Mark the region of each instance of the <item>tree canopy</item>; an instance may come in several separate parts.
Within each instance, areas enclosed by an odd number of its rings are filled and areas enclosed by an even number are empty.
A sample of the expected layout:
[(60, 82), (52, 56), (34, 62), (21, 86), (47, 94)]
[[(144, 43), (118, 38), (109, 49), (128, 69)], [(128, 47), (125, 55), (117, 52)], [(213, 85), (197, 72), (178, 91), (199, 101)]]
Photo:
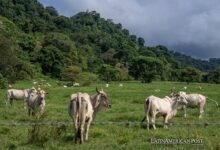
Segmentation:
[[(80, 12), (73, 16), (69, 17), (61, 16), (54, 7), (49, 6), (45, 7), (36, 0), (21, 0), (17, 1), (13, 0), (0, 0), (0, 62), (0, 72), (4, 78), (13, 81), (33, 77), (40, 72), (55, 78), (61, 79), (66, 75), (73, 73), (68, 71), (73, 66), (79, 67), (84, 78), (87, 75), (94, 79), (97, 74), (102, 79), (108, 82), (114, 80), (128, 80), (133, 78), (145, 82), (150, 82), (154, 80), (160, 80), (183, 81), (190, 82), (194, 81), (201, 82), (201, 74), (200, 70), (205, 72), (210, 71), (210, 81), (216, 82), (212, 78), (214, 72), (212, 72), (220, 63), (219, 59), (211, 59), (208, 61), (196, 59), (176, 52), (169, 51), (169, 49), (162, 45), (151, 47), (148, 46), (143, 37), (138, 37), (132, 34), (119, 23), (117, 24), (110, 19), (102, 18), (98, 12), (92, 11)], [(191, 73), (188, 79), (185, 77)], [(12, 72), (9, 77), (8, 72)], [(181, 76), (185, 76), (184, 80)]]

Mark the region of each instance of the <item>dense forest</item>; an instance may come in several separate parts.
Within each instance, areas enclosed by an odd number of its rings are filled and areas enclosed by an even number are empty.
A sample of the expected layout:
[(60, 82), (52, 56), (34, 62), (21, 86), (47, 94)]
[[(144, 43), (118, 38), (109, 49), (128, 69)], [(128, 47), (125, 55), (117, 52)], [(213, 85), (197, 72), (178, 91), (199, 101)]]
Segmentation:
[(220, 59), (213, 58), (208, 61), (204, 60), (195, 59), (189, 56), (184, 55), (178, 52), (169, 51), (165, 46), (161, 45), (150, 47), (146, 46), (144, 38), (132, 34), (120, 24), (115, 24), (113, 20), (100, 17), (100, 14), (95, 11), (91, 11), (81, 12), (71, 17), (67, 17), (59, 15), (55, 8), (50, 6), (45, 8), (36, 0), (0, 0), (0, 79), (1, 87), (5, 87), (7, 82), (12, 83), (18, 80), (31, 79), (44, 75), (64, 81), (81, 82), (84, 84), (88, 84), (98, 79), (108, 82), (111, 81), (138, 80), (145, 82), (150, 82), (154, 80), (171, 81), (196, 82), (203, 82), (220, 83)]

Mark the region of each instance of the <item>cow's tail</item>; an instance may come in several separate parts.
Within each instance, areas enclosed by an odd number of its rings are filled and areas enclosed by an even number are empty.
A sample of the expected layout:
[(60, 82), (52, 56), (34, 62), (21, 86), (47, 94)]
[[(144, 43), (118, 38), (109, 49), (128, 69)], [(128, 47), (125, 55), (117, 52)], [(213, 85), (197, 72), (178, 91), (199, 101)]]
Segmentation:
[(147, 98), (147, 99), (144, 104), (145, 114), (145, 115), (142, 121), (142, 126), (143, 124), (143, 123), (146, 119), (147, 121), (147, 127), (149, 130), (149, 114), (151, 105), (150, 107), (151, 103), (151, 102), (150, 98)]
[(218, 107), (219, 106), (218, 102), (208, 97), (205, 97), (208, 99), (214, 102), (215, 102), (216, 106)]
[(84, 128), (86, 120), (87, 104), (87, 103), (83, 97), (81, 97), (80, 93), (77, 94), (77, 98), (79, 105), (78, 104), (79, 108), (78, 110), (79, 114), (79, 123), (78, 132), (80, 139), (80, 143), (83, 143), (84, 139), (83, 134), (84, 136)]
[(79, 120), (82, 124), (83, 122), (84, 124), (86, 115), (87, 104), (83, 97), (82, 98), (79, 92), (77, 95), (78, 106)]

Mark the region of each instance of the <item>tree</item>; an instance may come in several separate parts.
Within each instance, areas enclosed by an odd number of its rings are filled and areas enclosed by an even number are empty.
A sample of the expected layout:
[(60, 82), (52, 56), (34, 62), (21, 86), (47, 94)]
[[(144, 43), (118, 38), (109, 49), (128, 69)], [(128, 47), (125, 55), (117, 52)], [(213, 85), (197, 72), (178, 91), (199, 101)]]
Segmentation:
[(0, 89), (4, 89), (7, 88), (8, 84), (8, 82), (6, 78), (2, 76), (1, 72), (0, 75)]
[(107, 64), (103, 64), (98, 71), (99, 74), (101, 78), (105, 80), (106, 82), (113, 81), (117, 80), (117, 75), (118, 77), (119, 71), (117, 69), (112, 66)]
[(48, 46), (42, 48), (40, 52), (40, 54), (38, 60), (41, 64), (42, 69), (44, 74), (49, 74), (54, 77), (60, 77), (60, 74), (62, 70), (65, 66), (65, 58), (61, 51), (57, 48), (52, 45), (48, 45)]
[(164, 68), (163, 66), (163, 62), (155, 58), (151, 57), (140, 56), (138, 57), (133, 59), (131, 66), (129, 68), (129, 73), (137, 80), (141, 80), (142, 82), (146, 82), (148, 83), (159, 77), (159, 79), (161, 79)]
[(140, 46), (144, 46), (145, 42), (144, 38), (140, 37), (138, 39), (138, 45)]
[(197, 69), (191, 67), (187, 67), (187, 68), (181, 70), (180, 76), (180, 80), (184, 82), (187, 82), (188, 85), (190, 82), (201, 82), (201, 78), (202, 78), (201, 72)]
[(70, 66), (68, 67), (62, 71), (61, 75), (61, 79), (65, 81), (71, 81), (72, 83), (72, 84), (78, 80), (79, 80), (80, 76), (81, 72), (82, 74), (82, 69), (80, 67), (76, 66)]
[(44, 10), (52, 16), (58, 16), (58, 12), (57, 11), (54, 7), (50, 6), (48, 6), (45, 8), (46, 9)]
[(15, 70), (14, 68), (17, 63), (18, 63), (17, 52), (17, 47), (15, 43), (8, 37), (4, 31), (0, 29), (0, 73), (10, 81), (16, 80)]
[(208, 75), (208, 81), (214, 83), (219, 84), (220, 82), (220, 67), (216, 68), (213, 72), (212, 70)]

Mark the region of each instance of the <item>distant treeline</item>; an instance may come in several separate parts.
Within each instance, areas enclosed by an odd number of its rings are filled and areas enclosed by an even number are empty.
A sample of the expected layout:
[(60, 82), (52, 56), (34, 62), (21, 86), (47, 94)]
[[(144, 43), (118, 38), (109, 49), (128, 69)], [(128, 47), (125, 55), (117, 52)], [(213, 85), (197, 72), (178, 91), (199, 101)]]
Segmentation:
[(14, 82), (18, 80), (31, 79), (43, 74), (55, 78), (73, 82), (77, 81), (85, 84), (89, 84), (93, 81), (99, 79), (107, 81), (119, 81), (136, 79), (145, 82), (150, 82), (154, 80), (194, 82), (207, 82), (220, 83), (220, 68), (216, 68), (220, 65), (220, 59), (210, 59), (210, 61), (205, 61), (192, 58), (191, 57), (169, 51), (165, 46), (159, 45), (155, 47), (147, 47), (144, 38), (131, 35), (127, 29), (123, 28), (120, 23), (116, 24), (110, 19), (101, 18), (99, 13), (92, 11), (81, 12), (71, 17), (60, 16), (54, 7), (45, 7), (36, 0), (0, 0), (0, 36), (0, 82)]

